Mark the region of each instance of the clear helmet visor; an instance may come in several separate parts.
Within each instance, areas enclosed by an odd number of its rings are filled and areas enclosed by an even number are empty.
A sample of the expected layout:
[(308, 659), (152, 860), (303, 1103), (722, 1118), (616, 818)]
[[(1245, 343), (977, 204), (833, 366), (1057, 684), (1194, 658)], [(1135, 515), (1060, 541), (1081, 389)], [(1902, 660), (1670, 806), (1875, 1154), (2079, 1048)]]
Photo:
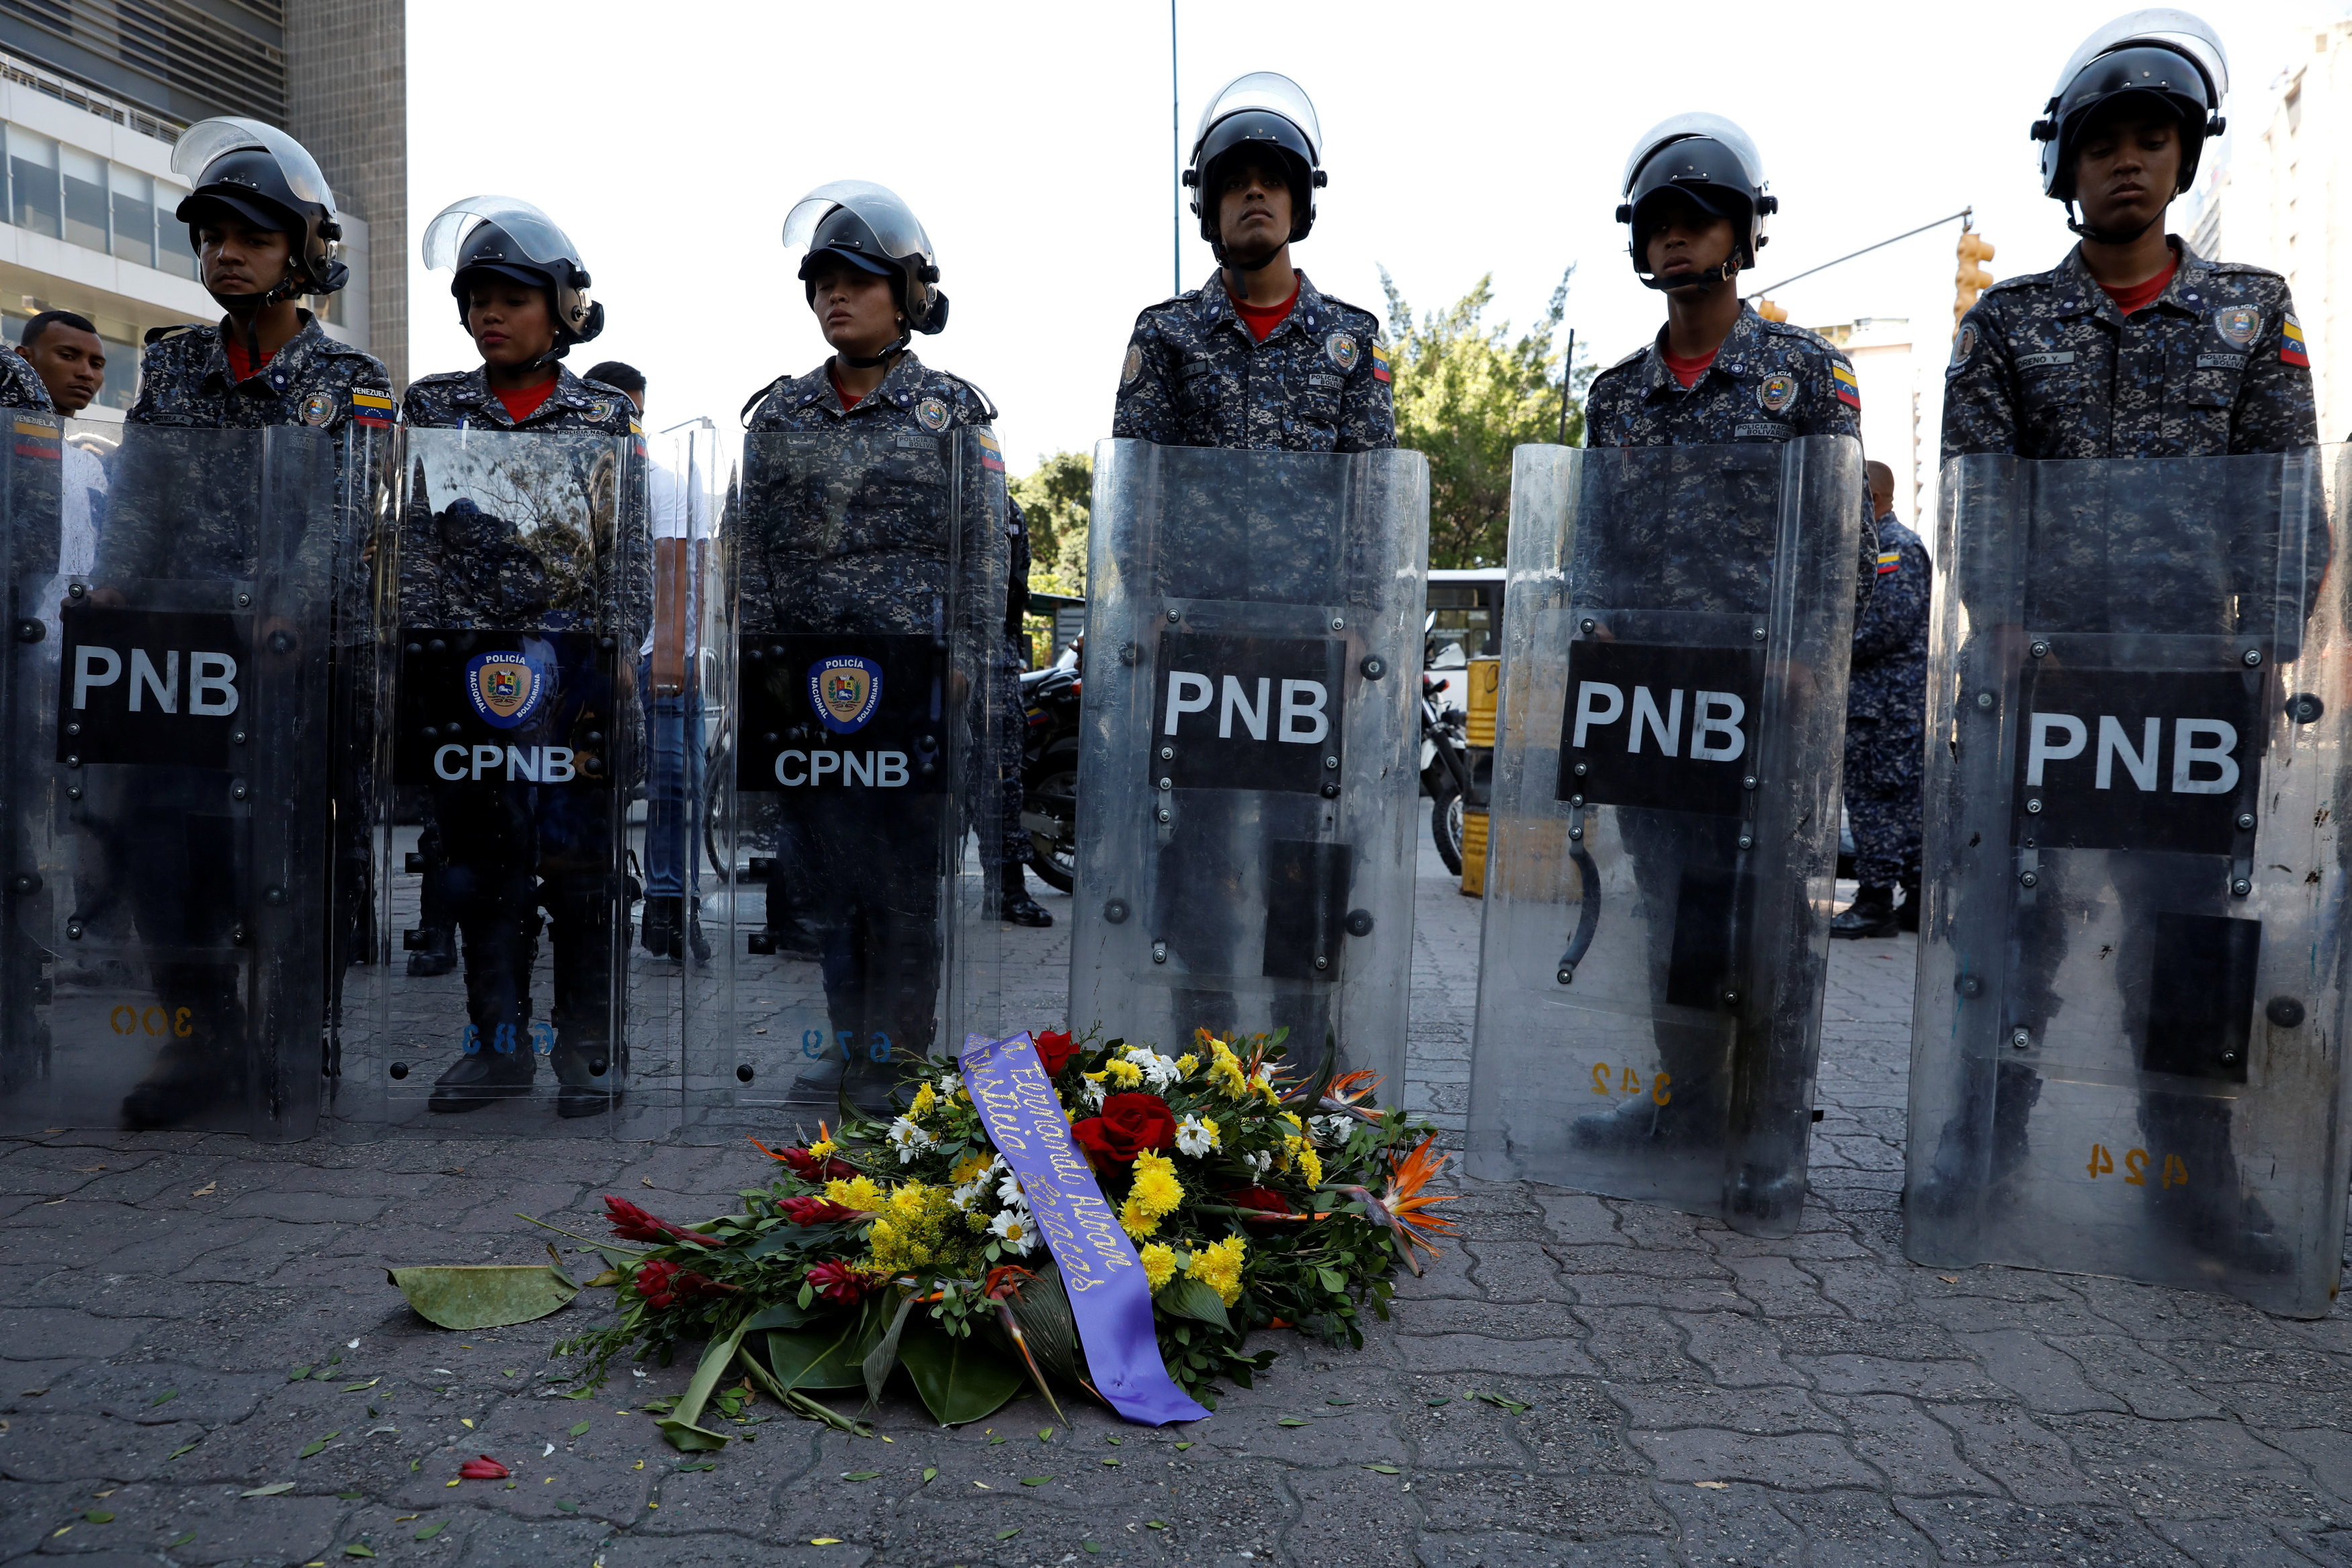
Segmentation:
[(824, 219), (838, 208), (847, 208), (865, 224), (893, 261), (919, 255), (927, 264), (937, 264), (928, 235), (905, 203), (889, 189), (868, 181), (835, 181), (815, 188), (793, 206), (784, 222), (782, 240), (787, 251), (807, 251)]
[(241, 117), (222, 117), (201, 120), (184, 132), (174, 147), (171, 161), (173, 172), (193, 185), (199, 183), (204, 170), (222, 155), (247, 148), (264, 151), (275, 160), (291, 193), (332, 213), (335, 207), (330, 186), (315, 160), (300, 143), (283, 131), (262, 121)]
[(1297, 127), (1308, 142), (1312, 161), (1319, 165), (1324, 145), (1315, 109), (1302, 88), (1288, 77), (1271, 71), (1256, 71), (1235, 78), (1213, 96), (1200, 120), (1193, 145), (1195, 156), (1216, 123), (1240, 111), (1261, 110), (1277, 114)]
[(541, 210), (530, 203), (503, 195), (481, 194), (453, 202), (431, 221), (423, 238), (423, 260), (427, 270), (448, 270), (457, 267), (466, 239), (483, 224), (495, 224), (532, 262), (579, 261), (578, 251), (565, 233)]
[(2095, 30), (2069, 57), (2052, 92), (2053, 99), (2061, 98), (2080, 72), (2098, 57), (2137, 43), (2169, 48), (2189, 59), (2203, 73), (2211, 90), (2212, 110), (2220, 111), (2229, 83), (2226, 52), (2215, 30), (2202, 19), (2187, 11), (2171, 8), (2148, 8), (2123, 15)]
[(1765, 183), (1764, 165), (1752, 139), (1736, 123), (1724, 117), (1709, 113), (1695, 112), (1674, 116), (1654, 127), (1638, 140), (1625, 164), (1621, 183), (1621, 193), (1631, 193), (1636, 175), (1645, 162), (1662, 148), (1682, 139), (1703, 138), (1717, 141), (1732, 152), (1745, 172), (1752, 190), (1760, 191)]

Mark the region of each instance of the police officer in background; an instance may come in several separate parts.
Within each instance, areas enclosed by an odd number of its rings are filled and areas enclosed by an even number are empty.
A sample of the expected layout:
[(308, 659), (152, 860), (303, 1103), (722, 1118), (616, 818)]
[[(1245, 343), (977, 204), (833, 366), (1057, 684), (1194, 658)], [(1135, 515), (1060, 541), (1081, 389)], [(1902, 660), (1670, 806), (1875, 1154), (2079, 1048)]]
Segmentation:
[[(341, 235), (324, 179), (309, 152), (281, 131), (248, 119), (219, 118), (192, 126), (174, 149), (174, 167), (194, 176), (174, 215), (187, 225), (203, 286), (225, 312), (220, 321), (150, 330), (141, 364), (141, 388), (113, 465), (110, 501), (93, 570), (95, 603), (122, 602), (114, 582), (247, 575), (253, 570), (247, 528), (257, 475), (190, 470), (143, 432), (165, 428), (255, 429), (297, 424), (362, 434), (389, 428), (394, 411), (389, 375), (379, 360), (328, 336), (299, 300), (342, 288), (349, 270), (333, 251)], [(165, 962), (155, 966), (157, 990), (192, 997), (192, 1017), (220, 1023), (168, 1047), (122, 1103), (123, 1124), (131, 1129), (178, 1124), (238, 1089), (217, 1053), (245, 1028), (232, 967)], [(185, 900), (233, 897), (231, 889), (198, 887), (167, 873), (120, 820), (91, 836), (132, 892), (134, 919), (150, 943), (179, 923)], [(341, 961), (356, 949), (367, 900), (364, 830), (346, 813), (337, 816), (329, 984), (331, 1018), (339, 1005)], [(378, 479), (372, 444), (338, 442), (336, 486), (344, 517)], [(313, 526), (299, 541), (302, 553), (323, 564), (357, 546)], [(365, 617), (360, 605), (337, 601), (338, 642)], [(335, 758), (338, 794), (350, 794), (356, 765), (347, 748)]]
[[(836, 182), (809, 193), (786, 218), (785, 241), (807, 246), (798, 268), (807, 303), (833, 354), (806, 374), (780, 376), (746, 403), (750, 441), (735, 546), (740, 622), (747, 640), (772, 633), (940, 638), (942, 603), (971, 581), (989, 584), (987, 656), (1006, 659), (995, 602), (1012, 538), (990, 497), (1002, 485), (964, 464), (962, 495), (944, 496), (930, 481), (945, 437), (975, 431), (981, 453), (994, 454), (993, 404), (973, 382), (926, 365), (910, 349), (913, 335), (940, 332), (950, 311), (928, 235), (898, 195), (868, 182)], [(770, 930), (798, 926), (818, 947), (827, 1013), (836, 1038), (848, 1040), (844, 1079), (889, 1080), (892, 1058), (926, 1053), (936, 1035), (944, 844), (933, 831), (978, 832), (986, 861), (1003, 852), (1001, 821), (933, 821), (870, 789), (797, 797), (786, 804), (767, 896)], [(995, 737), (964, 762), (967, 782), (1005, 761)], [(951, 671), (940, 694), (950, 704), (968, 695)], [(1018, 757), (1001, 787), (1019, 796)], [(977, 548), (998, 551), (992, 562), (958, 559)], [(1017, 863), (998, 871), (1002, 888), (1020, 874)], [(979, 465), (1002, 473), (1002, 459), (983, 456)]]
[[(2309, 358), (2285, 280), (2262, 267), (2204, 259), (2165, 227), (2170, 201), (2191, 187), (2206, 138), (2221, 133), (2227, 64), (2211, 27), (2182, 12), (2135, 13), (2098, 31), (2076, 54), (2032, 134), (2041, 143), (2044, 193), (2063, 203), (2080, 242), (2053, 270), (1995, 282), (1963, 319), (1948, 368), (1942, 431), (1943, 459), (1979, 454), (2076, 460), (2207, 457), (2279, 453), (2316, 444)], [(2152, 1146), (2176, 1152), (2201, 1177), (2157, 1211), (2166, 1226), (2189, 1228), (2197, 1247), (2263, 1273), (2283, 1267), (2255, 1203), (2208, 1173), (2232, 1171), (2230, 1099), (2150, 1092), (2141, 1095), (2140, 1124)], [(1934, 1212), (1964, 1195), (1986, 1092), (1996, 1097), (1990, 1178), (1996, 1192), (2026, 1157), (2029, 1114), (2042, 1091), (2032, 1063), (2002, 1060), (1955, 1114), (1913, 1199)], [(2119, 852), (2106, 858), (2126, 923), (2112, 973), (2149, 974), (2156, 913), (2174, 883), (2162, 854)], [(2067, 956), (2067, 930), (2018, 931), (2020, 1002), (2032, 1014), (2064, 1007), (2051, 988)], [(2035, 591), (2045, 609), (2093, 612), (2105, 591), (2104, 528), (2081, 542), (2082, 570), (2047, 573)], [(2152, 560), (2170, 556), (2193, 576), (2215, 551), (2210, 538), (2143, 537)], [(2055, 538), (2042, 564), (2063, 567), (2074, 540)], [(2160, 620), (2163, 607), (2133, 607)]]
[[(0, 407), (54, 413), (54, 404), (41, 379), (17, 350), (11, 348), (0, 351)], [(45, 316), (52, 317), (63, 313), (45, 312)]]
[(1308, 452), (1358, 452), (1395, 446), (1390, 366), (1374, 314), (1322, 293), (1293, 265), (1290, 246), (1308, 236), (1316, 218), (1316, 192), (1328, 182), (1319, 165), (1319, 127), (1302, 90), (1271, 72), (1247, 75), (1224, 88), (1212, 109), (1234, 107), (1203, 130), (1184, 175), (1202, 236), (1213, 247), (1219, 269), (1199, 287), (1140, 312), (1122, 366), (1112, 434), (1169, 445)]
[[(1923, 541), (1893, 515), (1895, 476), (1887, 465), (1874, 460), (1865, 464), (1879, 545), (1874, 590), (1856, 622), (1850, 674), (1843, 778), (1846, 809), (1855, 847), (1856, 898), (1830, 923), (1833, 938), (1881, 938), (1919, 929), (1924, 723), (1931, 569)], [(1899, 887), (1904, 903), (1894, 904)]]
[(1024, 512), (1008, 494), (1005, 509), (1009, 557), (1003, 679), (999, 698), (1004, 711), (999, 736), (999, 766), (1003, 787), (1003, 830), (997, 850), (1000, 912), (1004, 922), (1036, 928), (1051, 927), (1055, 918), (1027, 893), (1024, 869), (1031, 851), (1031, 839), (1021, 820), (1025, 796), (1024, 780), (1027, 713), (1019, 674), (1028, 667), (1024, 622), (1027, 610), (1032, 557)]
[[(614, 1057), (614, 923), (627, 917), (615, 879), (607, 794), (612, 781), (578, 779), (562, 788), (473, 781), (436, 786), (425, 831), (425, 915), (463, 935), (469, 1049), (436, 1082), (428, 1110), (458, 1113), (530, 1093), (538, 1061), (530, 1023), (542, 905), (548, 910), (553, 972), (551, 1064), (558, 1077), (558, 1115), (581, 1118), (610, 1110), (621, 1075), (604, 1071)], [(474, 369), (418, 377), (403, 398), (404, 419), (411, 427), (631, 437), (640, 434), (634, 403), (620, 389), (580, 379), (561, 363), (572, 347), (600, 335), (605, 317), (572, 242), (538, 209), (510, 197), (476, 196), (450, 204), (427, 230), (427, 266), (454, 264), (450, 292), (482, 359)], [(400, 617), (404, 625), (512, 632), (594, 626), (603, 613), (634, 634), (650, 623), (652, 591), (640, 509), (624, 504), (615, 539), (596, 541), (597, 560), (548, 561), (508, 523), (459, 497), (436, 514), (413, 505), (404, 522)], [(616, 700), (630, 685), (612, 670), (561, 670), (557, 700)], [(577, 601), (561, 584), (592, 567), (588, 598)], [(605, 714), (615, 733), (625, 733), (618, 713)]]

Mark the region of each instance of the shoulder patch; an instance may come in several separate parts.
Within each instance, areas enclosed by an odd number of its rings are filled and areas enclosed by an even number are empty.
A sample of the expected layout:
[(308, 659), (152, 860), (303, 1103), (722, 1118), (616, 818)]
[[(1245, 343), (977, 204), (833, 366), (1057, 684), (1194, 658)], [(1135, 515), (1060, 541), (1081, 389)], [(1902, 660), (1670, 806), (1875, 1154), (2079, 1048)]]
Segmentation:
[(173, 340), (200, 329), (200, 324), (191, 323), (175, 326), (159, 327), (148, 329), (142, 338), (143, 344), (149, 346)]
[(2280, 359), (2284, 363), (2303, 368), (2309, 368), (2308, 350), (2303, 331), (2297, 319), (2291, 312), (2284, 317), (2282, 326)]
[(1858, 380), (1852, 369), (1843, 362), (1833, 361), (1831, 370), (1834, 392), (1839, 401), (1858, 411), (1861, 406)]
[(936, 397), (926, 397), (917, 404), (914, 411), (916, 417), (924, 429), (934, 434), (943, 432), (950, 422), (950, 413), (946, 404)]
[(1972, 319), (1964, 319), (1955, 337), (1948, 368), (1957, 369), (1965, 364), (1973, 353), (1978, 339), (1978, 327)]
[(1324, 345), (1325, 353), (1343, 373), (1352, 372), (1361, 356), (1357, 338), (1353, 334), (1342, 331), (1331, 333), (1326, 338)]
[(1142, 368), (1142, 354), (1139, 345), (1130, 343), (1122, 364), (1120, 381), (1122, 386), (1131, 386), (1139, 377)]

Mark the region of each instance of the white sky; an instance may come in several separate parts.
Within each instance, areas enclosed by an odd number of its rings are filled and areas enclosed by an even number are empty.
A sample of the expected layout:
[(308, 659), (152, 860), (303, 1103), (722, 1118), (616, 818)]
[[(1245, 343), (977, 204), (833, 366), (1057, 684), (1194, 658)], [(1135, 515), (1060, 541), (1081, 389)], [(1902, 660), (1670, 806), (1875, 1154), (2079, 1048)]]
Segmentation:
[[(610, 324), (569, 363), (628, 360), (649, 376), (649, 428), (707, 413), (732, 437), (742, 401), (778, 374), (811, 370), (825, 354), (779, 237), (784, 212), (811, 186), (845, 176), (878, 180), (908, 200), (938, 246), (952, 322), (917, 350), (992, 396), (1013, 471), (1108, 434), (1118, 367), (1136, 311), (1171, 292), (1169, 7), (1127, 0), (869, 8), (804, 3), (572, 4), (556, 31), (483, 33), (480, 4), (412, 0), (408, 18), (411, 244), (448, 201), (482, 191), (518, 195), (544, 207), (582, 246)], [(1329, 178), (1315, 232), (1293, 255), (1321, 288), (1379, 313), (1383, 264), (1419, 312), (1451, 303), (1491, 270), (1501, 319), (1532, 319), (1567, 263), (1580, 264), (1566, 322), (1603, 365), (1647, 340), (1663, 308), (1633, 278), (1612, 214), (1627, 148), (1648, 125), (1686, 109), (1727, 113), (1756, 137), (1782, 205), (1758, 279), (1766, 283), (1972, 204), (2000, 277), (2053, 266), (2071, 243), (2056, 204), (2041, 196), (2028, 131), (2073, 47), (2123, 7), (2115, 0), (2052, 0), (1955, 8), (1815, 2), (1787, 6), (1179, 2), (1182, 151), (1209, 93), (1247, 68), (1284, 70), (1306, 87), (1321, 114)], [(1949, 338), (1955, 225), (1776, 293), (1799, 323), (1909, 316), (1931, 365)], [(2204, 0), (2231, 57), (2231, 109), (2246, 109), (2338, 0)], [(412, 273), (411, 374), (476, 363), (441, 274)], [(1181, 284), (1196, 286), (1213, 264), (1186, 214)]]

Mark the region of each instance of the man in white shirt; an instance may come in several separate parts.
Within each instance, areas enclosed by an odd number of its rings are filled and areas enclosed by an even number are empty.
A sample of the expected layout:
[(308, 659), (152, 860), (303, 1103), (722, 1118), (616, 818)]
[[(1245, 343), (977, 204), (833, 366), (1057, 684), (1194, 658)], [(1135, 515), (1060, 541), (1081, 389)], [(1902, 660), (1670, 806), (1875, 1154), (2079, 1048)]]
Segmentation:
[[(57, 412), (67, 420), (77, 418), (104, 388), (106, 349), (91, 320), (73, 312), (50, 309), (35, 316), (26, 324), (18, 348), (48, 392)], [(107, 472), (98, 451), (70, 439), (63, 446), (61, 527), (59, 570), (68, 574), (88, 574), (94, 565), (98, 530), (102, 519), (107, 488)]]
[[(650, 535), (654, 542), (655, 615), (639, 653), (639, 684), (648, 727), (643, 946), (658, 956), (681, 956), (689, 944), (698, 963), (708, 962), (712, 953), (699, 928), (699, 804), (703, 789), (703, 726), (696, 663), (711, 526), (709, 496), (711, 444), (689, 439), (677, 449), (680, 465), (666, 463), (660, 452), (649, 452), (646, 466)], [(635, 368), (615, 360), (591, 367), (586, 379), (617, 388), (644, 413), (646, 379)]]

